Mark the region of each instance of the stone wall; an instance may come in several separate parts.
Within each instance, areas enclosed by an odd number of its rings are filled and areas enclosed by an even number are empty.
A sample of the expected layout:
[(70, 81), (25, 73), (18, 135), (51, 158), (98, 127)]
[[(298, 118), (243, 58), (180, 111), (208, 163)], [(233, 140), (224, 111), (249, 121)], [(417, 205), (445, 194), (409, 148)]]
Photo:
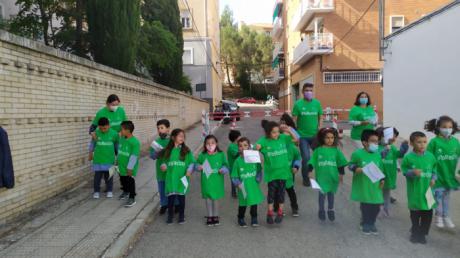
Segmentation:
[(119, 96), (129, 119), (133, 121), (136, 127), (134, 134), (140, 139), (145, 150), (156, 131), (155, 122), (161, 118), (168, 118), (172, 123), (172, 127), (185, 128), (199, 121), (201, 117), (201, 110), (209, 108), (207, 102), (144, 79), (98, 64), (14, 35), (0, 30), (0, 123), (8, 132), (12, 151), (16, 182), (14, 189), (0, 189), (0, 226), (23, 212), (30, 211), (34, 206), (47, 199), (72, 188), (81, 183), (85, 177), (90, 176), (89, 170), (90, 164), (87, 160), (87, 146), (89, 141), (88, 128), (97, 110), (103, 106), (108, 95), (113, 93)]

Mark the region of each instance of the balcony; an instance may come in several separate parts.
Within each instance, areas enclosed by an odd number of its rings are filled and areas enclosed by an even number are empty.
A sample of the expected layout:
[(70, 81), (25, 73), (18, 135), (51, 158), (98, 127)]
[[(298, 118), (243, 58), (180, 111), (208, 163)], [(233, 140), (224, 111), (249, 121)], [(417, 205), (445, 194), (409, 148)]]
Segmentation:
[(274, 60), (281, 55), (283, 55), (284, 54), (283, 45), (282, 43), (276, 43), (274, 47), (273, 54), (273, 60)]
[(279, 39), (282, 34), (283, 30), (282, 18), (280, 17), (276, 17), (273, 23), (272, 36), (274, 40)]
[(293, 63), (297, 65), (300, 65), (306, 62), (316, 55), (329, 54), (333, 53), (333, 33), (317, 33), (319, 34), (308, 35), (304, 39), (294, 50)]
[(319, 13), (326, 13), (334, 11), (334, 0), (301, 0), (300, 5), (296, 13), (293, 18), (292, 22), (291, 27), (295, 31), (302, 31), (306, 26), (314, 14)]
[(276, 84), (285, 78), (285, 69), (280, 67), (276, 67), (275, 69), (274, 67), (274, 71), (273, 82)]

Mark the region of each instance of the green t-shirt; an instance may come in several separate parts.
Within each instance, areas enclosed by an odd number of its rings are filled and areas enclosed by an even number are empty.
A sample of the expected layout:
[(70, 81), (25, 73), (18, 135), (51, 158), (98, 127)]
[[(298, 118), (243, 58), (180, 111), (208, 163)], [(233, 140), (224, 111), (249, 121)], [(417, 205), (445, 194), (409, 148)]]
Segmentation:
[(434, 207), (428, 207), (426, 196), (427, 191), (430, 186), (430, 182), (435, 171), (437, 163), (436, 159), (433, 154), (427, 151), (423, 155), (419, 155), (413, 152), (406, 155), (403, 159), (401, 166), (402, 171), (404, 175), (410, 170), (414, 169), (418, 169), (422, 171), (421, 177), (406, 177), (407, 186), (407, 190), (408, 206), (410, 210), (429, 210)]
[(269, 183), (274, 180), (287, 180), (291, 175), (291, 165), (289, 160), (288, 149), (291, 140), (287, 135), (281, 134), (278, 139), (271, 139), (264, 137), (260, 138), (257, 142), (261, 147), (260, 151), (264, 157), (264, 164), (265, 182)]
[[(368, 176), (363, 173), (354, 173), (353, 176), (352, 182), (351, 199), (358, 202), (372, 204), (383, 204), (383, 196), (382, 189), (379, 188), (380, 182), (372, 183)], [(381, 158), (380, 152), (372, 153), (369, 152), (364, 149), (359, 149), (354, 151), (351, 157), (350, 164), (353, 164), (361, 168), (365, 167), (368, 163), (374, 162), (378, 166), (381, 171), (383, 171), (383, 164)]]
[[(355, 106), (350, 110), (349, 119), (351, 121), (370, 121), (374, 119), (376, 115), (374, 110), (372, 106), (368, 106), (365, 108), (363, 108), (359, 106)], [(351, 134), (351, 138), (354, 140), (361, 140), (361, 135), (364, 130), (369, 129), (374, 129), (374, 125), (370, 124), (366, 124), (368, 125), (357, 125), (352, 127)]]
[[(164, 181), (165, 179), (165, 173), (162, 172), (160, 168), (161, 164), (163, 163), (162, 159), (159, 157), (157, 157), (156, 164), (156, 177), (157, 181)], [(169, 137), (164, 138), (158, 137), (155, 141), (161, 146), (164, 148), (167, 146), (170, 140)], [(150, 146), (149, 151), (151, 154), (156, 151), (151, 147)]]
[(105, 107), (101, 108), (96, 114), (91, 124), (97, 126), (100, 118), (105, 117), (109, 120), (111, 128), (117, 132), (121, 132), (121, 124), (122, 122), (127, 120), (127, 117), (124, 108), (120, 105), (115, 112), (112, 112), (109, 108)]
[[(398, 164), (398, 160), (400, 156), (400, 152), (394, 145), (390, 145), (390, 149), (387, 154), (387, 155), (383, 160), (382, 158), (383, 166), (383, 171), (381, 171), (385, 174), (385, 178), (384, 189), (396, 189), (397, 176), (398, 168), (397, 169)], [(379, 153), (383, 152), (385, 148), (384, 146), (379, 146)]]
[(224, 152), (218, 152), (212, 155), (206, 153), (202, 153), (198, 156), (197, 163), (203, 165), (207, 159), (213, 171), (209, 178), (206, 175), (204, 171), (201, 171), (201, 186), (202, 198), (207, 199), (217, 200), (223, 198), (225, 194), (224, 179), (224, 175), (218, 172), (223, 167), (228, 167), (227, 161)]
[(114, 146), (119, 140), (119, 136), (117, 132), (111, 129), (104, 133), (98, 129), (96, 129), (96, 133), (97, 139), (95, 143), (94, 142), (94, 147), (93, 164), (106, 165), (115, 163), (115, 151)]
[(344, 155), (340, 149), (336, 147), (329, 147), (323, 146), (314, 150), (313, 154), (310, 160), (309, 159), (309, 164), (312, 165), (315, 171), (316, 180), (320, 186), (323, 193), (330, 193), (328, 192), (336, 193), (338, 188), (339, 182), (339, 172), (338, 168), (346, 166), (348, 162)]
[[(180, 160), (180, 152), (181, 148), (176, 146), (171, 152), (169, 159), (162, 161), (167, 164), (167, 168), (166, 172), (165, 183), (165, 191), (166, 195), (174, 195), (172, 194), (184, 195), (189, 192), (190, 185), (186, 189), (181, 179), (186, 175), (188, 167), (195, 162), (192, 152), (187, 153), (184, 160)], [(189, 178), (187, 176), (187, 182), (190, 184)]]
[[(288, 156), (291, 166), (292, 164), (292, 162), (296, 160), (301, 160), (301, 155), (298, 146), (293, 142), (292, 141), (292, 137), (289, 135), (286, 136), (290, 137), (291, 141), (288, 145)], [(286, 180), (286, 189), (292, 188), (294, 185), (295, 174), (291, 172), (291, 176)]]
[(227, 157), (230, 171), (232, 170), (233, 164), (237, 157), (238, 157), (239, 153), (238, 145), (235, 143), (230, 143), (227, 149)]
[(297, 117), (297, 128), (299, 133), (301, 137), (313, 137), (317, 134), (318, 130), (318, 119), (323, 113), (320, 101), (316, 99), (312, 99), (310, 102), (304, 99), (299, 99), (295, 104), (292, 111), (292, 115)]
[(436, 172), (438, 177), (434, 189), (438, 188), (455, 189), (459, 187), (459, 182), (456, 180), (455, 175), (458, 160), (460, 156), (460, 144), (457, 138), (452, 136), (448, 139), (438, 136), (431, 140), (427, 147), (427, 151), (431, 152), (436, 158), (438, 162), (437, 165)]
[(231, 174), (231, 179), (239, 179), (243, 183), (246, 194), (246, 198), (245, 199), (241, 189), (239, 188), (238, 192), (239, 206), (249, 206), (261, 204), (265, 198), (256, 179), (257, 173), (261, 171), (261, 165), (253, 163), (246, 163), (242, 157), (238, 157), (235, 161)]
[(132, 176), (136, 176), (138, 170), (141, 144), (138, 139), (134, 136), (133, 136), (128, 139), (124, 137), (121, 137), (119, 142), (118, 157), (118, 163), (120, 174), (120, 175), (125, 176), (127, 175), (128, 166), (131, 155), (137, 157), (137, 160), (135, 165), (132, 171)]

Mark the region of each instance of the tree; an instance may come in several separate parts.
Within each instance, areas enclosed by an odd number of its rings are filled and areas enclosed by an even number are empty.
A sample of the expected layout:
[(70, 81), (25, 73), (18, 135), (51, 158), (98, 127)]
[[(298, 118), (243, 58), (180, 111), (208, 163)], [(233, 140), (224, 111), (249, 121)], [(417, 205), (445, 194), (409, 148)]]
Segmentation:
[(264, 85), (265, 91), (267, 94), (268, 92), (265, 82), (267, 78), (272, 72), (271, 66), (273, 51), (273, 45), (271, 37), (263, 33), (259, 33), (256, 37), (256, 51), (253, 57), (254, 69), (253, 67), (255, 77), (259, 83)]
[(140, 25), (140, 0), (93, 0), (87, 2), (86, 10), (88, 23), (91, 53), (95, 61), (132, 74), (135, 70), (135, 64)]
[(239, 50), (238, 46), (241, 39), (238, 32), (238, 29), (234, 22), (232, 10), (226, 5), (221, 16), (220, 26), (221, 30), (221, 58), (224, 65), (228, 82), (231, 87), (233, 87), (230, 72), (236, 70), (236, 66), (237, 58)]

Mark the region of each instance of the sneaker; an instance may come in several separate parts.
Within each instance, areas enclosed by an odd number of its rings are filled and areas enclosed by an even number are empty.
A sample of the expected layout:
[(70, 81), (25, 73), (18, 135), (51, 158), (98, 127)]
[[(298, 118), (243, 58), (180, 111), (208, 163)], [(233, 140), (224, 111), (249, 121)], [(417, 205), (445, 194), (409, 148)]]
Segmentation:
[(269, 214), (267, 214), (267, 219), (266, 217), (267, 224), (271, 225), (274, 224), (273, 215)]
[(363, 224), (362, 227), (362, 233), (366, 235), (371, 235), (371, 231), (369, 226), (365, 224)]
[(168, 208), (166, 207), (168, 206), (161, 206), (159, 213), (160, 215), (164, 215), (166, 212)]
[(113, 198), (113, 193), (111, 192), (107, 192), (106, 197), (109, 198)]
[(169, 225), (172, 225), (173, 221), (173, 218), (172, 217), (168, 217), (166, 222), (168, 226)]
[(94, 200), (95, 199), (99, 199), (100, 197), (100, 193), (98, 192), (94, 192), (93, 195)]
[(327, 213), (327, 215), (329, 219), (331, 222), (335, 220), (335, 214), (334, 210), (328, 210)]
[(244, 219), (245, 218), (239, 218), (238, 221), (239, 226), (245, 228), (247, 227), (247, 225)]
[(275, 221), (274, 221), (276, 224), (280, 224), (282, 222), (283, 218), (283, 214), (282, 212), (278, 212), (275, 218)]
[(395, 204), (397, 201), (395, 198), (391, 197), (390, 198), (390, 203)]
[(455, 228), (455, 224), (452, 221), (450, 217), (445, 217), (444, 220), (444, 225), (448, 228), (452, 229)]
[(257, 217), (252, 217), (251, 220), (251, 226), (254, 227), (258, 227), (259, 226)]
[(129, 208), (135, 205), (136, 203), (135, 199), (133, 198), (129, 198), (124, 206), (124, 207)]
[(424, 235), (421, 235), (418, 239), (418, 243), (422, 244), (426, 244), (427, 243), (426, 238)]
[(219, 226), (220, 225), (219, 218), (220, 217), (213, 217), (213, 225), (215, 226)]
[(207, 217), (206, 224), (208, 226), (213, 226), (213, 218), (211, 217)]
[(128, 199), (129, 195), (129, 193), (125, 192), (124, 192), (119, 196), (119, 200), (124, 200)]
[(325, 211), (319, 211), (318, 213), (318, 217), (321, 221), (325, 221), (326, 219)]
[(369, 228), (370, 232), (374, 235), (378, 235), (379, 234), (377, 229), (375, 225), (371, 225)]
[(181, 218), (178, 220), (178, 224), (181, 225), (185, 224), (185, 218)]
[(293, 217), (299, 217), (299, 214), (298, 209), (293, 209), (292, 214)]
[(436, 216), (435, 221), (435, 225), (439, 228), (443, 228), (445, 227), (443, 218), (440, 216)]
[(419, 239), (413, 234), (411, 234), (410, 238), (410, 242), (414, 244), (415, 244), (419, 243)]

